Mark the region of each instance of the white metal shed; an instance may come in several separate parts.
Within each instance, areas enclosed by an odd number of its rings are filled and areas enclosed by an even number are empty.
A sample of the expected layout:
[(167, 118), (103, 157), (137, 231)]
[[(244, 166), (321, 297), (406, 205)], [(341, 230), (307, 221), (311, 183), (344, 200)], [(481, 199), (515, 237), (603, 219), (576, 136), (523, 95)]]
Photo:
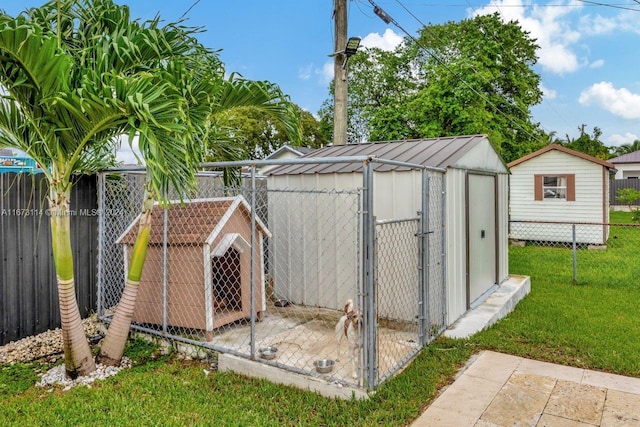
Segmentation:
[[(443, 246), (445, 258), (446, 326), (451, 325), (469, 309), (485, 299), (495, 288), (508, 278), (508, 169), (485, 135), (472, 135), (414, 140), (392, 141), (326, 147), (307, 154), (303, 157), (319, 159), (349, 156), (367, 156), (445, 169), (444, 178), (446, 192), (432, 196), (444, 201), (443, 223), (436, 225), (445, 229)], [(357, 272), (344, 267), (345, 262), (352, 263), (358, 238), (356, 229), (349, 238), (341, 237), (342, 244), (335, 247), (317, 249), (317, 253), (331, 253), (331, 257), (322, 259), (322, 272), (308, 272), (302, 267), (274, 273), (276, 294), (305, 304), (338, 309), (350, 295), (339, 290), (346, 289), (341, 282), (357, 281)], [(378, 221), (414, 216), (421, 208), (421, 175), (419, 171), (388, 164), (375, 164), (373, 176), (374, 214)], [(281, 166), (268, 172), (268, 190), (291, 189), (332, 189), (339, 191), (363, 188), (362, 163), (340, 164), (323, 163)], [(294, 203), (274, 203), (269, 199), (269, 217), (286, 218), (278, 222), (269, 222), (275, 236), (278, 232), (277, 227), (286, 227), (300, 231), (290, 235), (291, 245), (279, 245), (293, 248), (296, 244), (292, 239), (301, 239), (300, 234), (304, 234), (321, 246), (324, 234), (335, 233), (336, 225), (325, 218), (341, 218), (345, 216), (338, 204), (319, 204), (314, 207), (314, 215), (304, 215), (304, 226), (293, 222), (293, 212), (302, 208)], [(286, 265), (291, 254), (281, 249), (271, 254), (271, 266)], [(314, 292), (316, 300), (308, 300), (303, 287), (314, 286), (335, 286), (336, 290), (329, 292)], [(331, 295), (330, 300), (323, 300), (324, 295)]]
[[(567, 148), (556, 144), (552, 144), (508, 164), (510, 171), (510, 216), (512, 221), (538, 221), (542, 223), (600, 223), (600, 225), (581, 225), (576, 232), (576, 239), (578, 243), (594, 244), (598, 245), (605, 244), (608, 237), (609, 227), (602, 224), (609, 222), (609, 185), (610, 175), (615, 169), (612, 163)], [(557, 242), (571, 242), (573, 238), (571, 226), (527, 227), (517, 227), (513, 225), (511, 232), (511, 239)]]

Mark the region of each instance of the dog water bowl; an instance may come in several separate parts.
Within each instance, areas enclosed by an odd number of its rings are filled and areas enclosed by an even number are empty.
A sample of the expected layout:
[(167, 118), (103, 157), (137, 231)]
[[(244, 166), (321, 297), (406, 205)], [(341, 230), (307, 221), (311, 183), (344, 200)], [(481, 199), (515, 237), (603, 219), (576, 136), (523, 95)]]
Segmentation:
[(334, 360), (330, 359), (322, 359), (314, 361), (314, 365), (317, 372), (322, 373), (328, 373), (332, 371), (334, 367), (335, 363)]
[(265, 359), (270, 360), (275, 358), (277, 354), (277, 348), (275, 347), (263, 347), (258, 349), (258, 352), (261, 358)]
[(287, 299), (281, 298), (274, 300), (274, 305), (277, 307), (287, 307), (290, 303)]

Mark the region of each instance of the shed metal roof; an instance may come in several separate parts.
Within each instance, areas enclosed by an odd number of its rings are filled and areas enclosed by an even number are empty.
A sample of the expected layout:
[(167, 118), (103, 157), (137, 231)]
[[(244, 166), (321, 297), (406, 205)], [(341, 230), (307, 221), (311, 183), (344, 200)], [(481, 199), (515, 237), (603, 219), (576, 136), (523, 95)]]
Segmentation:
[(610, 163), (640, 163), (640, 151), (637, 151), (629, 153), (610, 159), (609, 160)]
[[(374, 142), (368, 143), (330, 146), (313, 151), (302, 157), (307, 158), (325, 158), (349, 156), (373, 156), (384, 159), (417, 164), (433, 167), (445, 168), (453, 164), (471, 149), (484, 140), (488, 140), (486, 135), (469, 135), (467, 136), (458, 136), (408, 140)], [(362, 163), (348, 163), (334, 164), (323, 164), (286, 165), (275, 168), (266, 174), (271, 175), (323, 174), (359, 172), (362, 168)], [(375, 164), (374, 170), (379, 172), (407, 170), (406, 167), (384, 164)]]

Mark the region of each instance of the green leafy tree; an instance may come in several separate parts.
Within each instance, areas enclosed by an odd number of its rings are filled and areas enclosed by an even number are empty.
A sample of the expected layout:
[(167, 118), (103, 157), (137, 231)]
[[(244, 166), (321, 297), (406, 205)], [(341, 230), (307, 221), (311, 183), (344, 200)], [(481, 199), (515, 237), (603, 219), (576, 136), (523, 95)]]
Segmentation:
[[(503, 22), (497, 13), (439, 25), (424, 26), (417, 41), (407, 39), (391, 53), (372, 48), (355, 55), (349, 62), (350, 115), (359, 116), (366, 124), (366, 133), (362, 134), (372, 140), (388, 140), (482, 133), (487, 134), (506, 160), (510, 161), (532, 151), (533, 146), (539, 146), (542, 135), (538, 125), (532, 121), (530, 108), (541, 101), (540, 76), (532, 69), (537, 61), (535, 41), (515, 22)], [(328, 122), (326, 109), (321, 112), (322, 119)]]
[(609, 159), (611, 156), (611, 148), (605, 145), (600, 139), (602, 132), (599, 127), (594, 126), (592, 135), (589, 135), (586, 131), (586, 125), (582, 124), (578, 129), (580, 133), (579, 137), (574, 139), (567, 135), (566, 140), (563, 144), (564, 146), (573, 150), (581, 152), (600, 159), (605, 160)]
[[(223, 74), (219, 68), (211, 66), (209, 58), (197, 58), (191, 62), (190, 68), (197, 71), (190, 81), (191, 87), (197, 87), (199, 82), (202, 90), (197, 92), (207, 95), (201, 99), (192, 96), (190, 117), (195, 127), (196, 146), (191, 152), (192, 156), (200, 161), (203, 155), (212, 161), (237, 160), (242, 150), (222, 136), (231, 129), (220, 124), (221, 118), (235, 111), (251, 107), (266, 114), (279, 125), (292, 141), (298, 142), (300, 137), (300, 128), (297, 114), (288, 99), (277, 86), (267, 82), (257, 82), (242, 79), (233, 74), (226, 80), (222, 78)], [(119, 365), (123, 354), (136, 303), (139, 282), (141, 277), (148, 248), (155, 192), (147, 187), (145, 194), (137, 239), (134, 246), (125, 288), (106, 336), (100, 348), (99, 361), (109, 365)], [(238, 175), (229, 170), (225, 170), (225, 180), (231, 184)], [(195, 167), (190, 171), (195, 173)], [(161, 199), (166, 202), (166, 196)]]
[(636, 222), (640, 222), (640, 210), (637, 204), (640, 200), (640, 192), (634, 188), (622, 188), (617, 190), (616, 194), (617, 200), (627, 205), (628, 209), (632, 214), (632, 221)]
[(232, 142), (234, 147), (240, 150), (239, 155), (251, 159), (262, 159), (285, 144), (298, 145), (313, 148), (320, 148), (328, 142), (321, 130), (319, 121), (310, 113), (294, 105), (293, 108), (300, 120), (301, 132), (300, 139), (296, 141), (291, 139), (289, 134), (281, 123), (273, 118), (269, 113), (255, 107), (247, 107), (234, 110), (225, 114), (221, 121), (224, 121), (224, 127), (227, 131), (226, 140)]

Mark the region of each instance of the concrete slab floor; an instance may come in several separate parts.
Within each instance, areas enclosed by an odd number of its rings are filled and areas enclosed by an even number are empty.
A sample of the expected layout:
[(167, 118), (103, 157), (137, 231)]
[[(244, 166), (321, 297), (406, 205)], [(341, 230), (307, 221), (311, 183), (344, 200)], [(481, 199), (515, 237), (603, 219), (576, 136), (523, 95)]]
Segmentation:
[(413, 427), (442, 426), (462, 427), (467, 426), (542, 426), (551, 427), (574, 426), (640, 426), (640, 379), (557, 365), (489, 351), (485, 351), (474, 357), (453, 384), (441, 392), (439, 396), (412, 425)]

